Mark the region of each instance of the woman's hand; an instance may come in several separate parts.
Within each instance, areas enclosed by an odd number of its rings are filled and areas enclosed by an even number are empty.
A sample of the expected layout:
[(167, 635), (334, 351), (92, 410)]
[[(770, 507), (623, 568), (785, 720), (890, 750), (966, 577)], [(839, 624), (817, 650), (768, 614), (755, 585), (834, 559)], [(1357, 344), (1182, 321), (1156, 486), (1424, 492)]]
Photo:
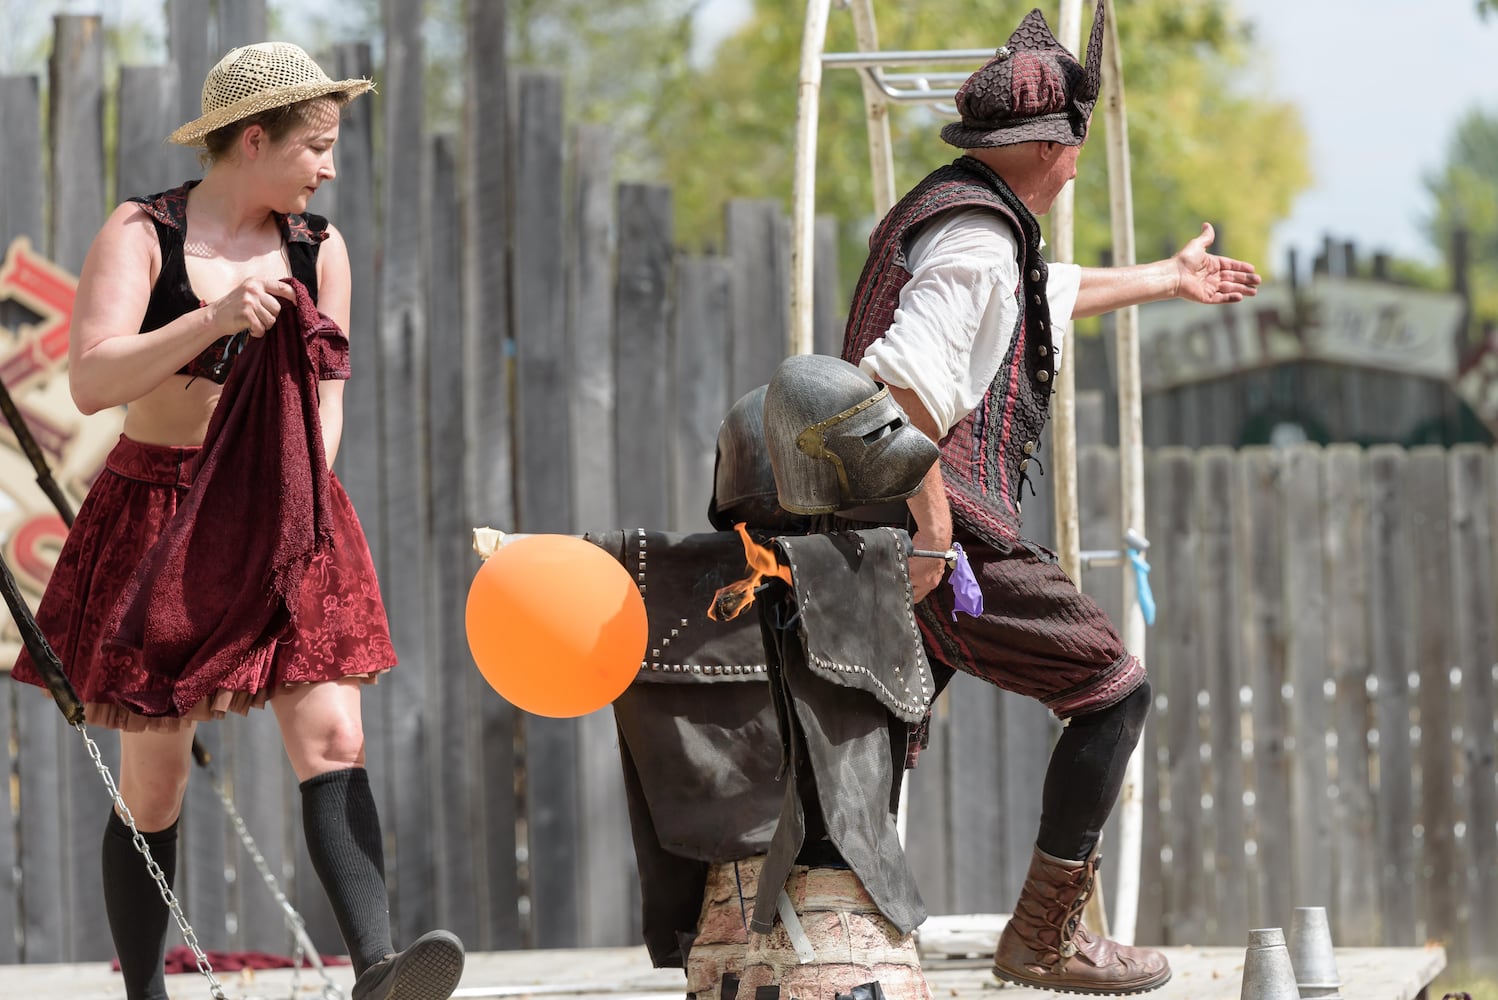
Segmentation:
[(227, 294), (208, 306), (213, 327), (226, 337), (246, 329), (252, 337), (262, 337), (274, 324), (284, 301), (295, 302), (294, 294), (290, 286), (279, 280), (270, 280), (251, 276)]

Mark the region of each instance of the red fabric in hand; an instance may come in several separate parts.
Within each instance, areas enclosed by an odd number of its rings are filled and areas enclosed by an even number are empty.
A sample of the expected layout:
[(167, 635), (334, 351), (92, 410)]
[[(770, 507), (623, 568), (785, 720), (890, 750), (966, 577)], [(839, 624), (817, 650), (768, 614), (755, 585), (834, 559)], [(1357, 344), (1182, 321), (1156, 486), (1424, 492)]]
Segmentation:
[(173, 699), (179, 713), (187, 711), (206, 683), (230, 676), (247, 661), (270, 657), (276, 642), (294, 622), (303, 576), (314, 555), (332, 542), (333, 528), (329, 508), (329, 477), (318, 407), (317, 382), (322, 378), (348, 377), (348, 338), (332, 320), (320, 313), (303, 284), (288, 278), (297, 302), (282, 307), (274, 327), (261, 338), (250, 338), (236, 362), (209, 423), (189, 492), (163, 535), (146, 554), (116, 605), (112, 641), (140, 651), (149, 672), (176, 679), (195, 678), (190, 691), (180, 683)]

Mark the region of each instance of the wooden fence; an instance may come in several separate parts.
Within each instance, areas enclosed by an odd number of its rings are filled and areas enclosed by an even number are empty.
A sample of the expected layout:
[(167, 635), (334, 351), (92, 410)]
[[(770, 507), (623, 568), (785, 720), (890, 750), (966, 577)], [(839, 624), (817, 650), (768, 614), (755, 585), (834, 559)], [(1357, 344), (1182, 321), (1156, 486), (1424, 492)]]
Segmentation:
[[(474, 524), (537, 532), (625, 526), (704, 529), (716, 423), (739, 393), (764, 382), (785, 350), (786, 240), (777, 204), (730, 204), (722, 256), (683, 256), (673, 245), (669, 189), (612, 182), (606, 132), (563, 127), (558, 76), (503, 66), (504, 4), (468, 4), (464, 135), (424, 134), (419, 4), (386, 3), (384, 62), (376, 75), (368, 44), (341, 45), (325, 58), (331, 75), (377, 76), (380, 93), (347, 109), (329, 213), (345, 234), (356, 279), (352, 326), (354, 370), (338, 467), (374, 547), (401, 664), (365, 700), (370, 766), (382, 810), (398, 939), (440, 923), (478, 949), (636, 943), (639, 909), (612, 719), (606, 710), (575, 722), (524, 717), (492, 693), (469, 661), (462, 621)], [(1327, 902), (1341, 943), (1416, 943), (1429, 935), (1491, 955), (1498, 885), (1494, 790), (1494, 456), (1488, 451), (1333, 450), (1161, 452), (1151, 456), (1149, 511), (1160, 615), (1149, 649), (1158, 709), (1150, 728), (1143, 941), (1240, 943), (1248, 926), (1285, 924), (1294, 904)], [(910, 849), (933, 913), (1008, 910), (1029, 853), (1052, 724), (1038, 707), (960, 678), (913, 784)], [(100, 959), (111, 953), (95, 872), (107, 797), (77, 735), (34, 693), (9, 684), (0, 717), (13, 794), (0, 801), (0, 963)], [(104, 38), (95, 17), (57, 19), (44, 168), (38, 79), (0, 77), (0, 241), (21, 234), (75, 272), (111, 200), (103, 156)], [(196, 88), (214, 53), (263, 33), (263, 6), (169, 2), (173, 64), (125, 69), (118, 81), (117, 192), (157, 191), (181, 180), (191, 160), (150, 141), (196, 113)], [(302, 849), (297, 794), (272, 718), (260, 713), (202, 729), (219, 775), (319, 945), (338, 950), (337, 931)], [(184, 815), (178, 889), (205, 947), (289, 951), (278, 911), (227, 825), (208, 781), (193, 781)], [(1084, 544), (1109, 548), (1118, 539), (1114, 458), (1095, 448), (1083, 450)], [(817, 349), (832, 349), (839, 332), (831, 295), (821, 295)], [(1117, 570), (1096, 570), (1082, 582), (1116, 605)], [(835, 287), (836, 262), (825, 252), (817, 264), (823, 288)], [(1027, 504), (1045, 538), (1045, 496)]]

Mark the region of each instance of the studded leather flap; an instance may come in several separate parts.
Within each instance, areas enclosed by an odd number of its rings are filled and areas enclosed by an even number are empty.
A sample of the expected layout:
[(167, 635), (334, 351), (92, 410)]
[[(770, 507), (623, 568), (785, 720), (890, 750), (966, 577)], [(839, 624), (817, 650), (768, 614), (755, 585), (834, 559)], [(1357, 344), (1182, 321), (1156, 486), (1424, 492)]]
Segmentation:
[(935, 687), (914, 616), (908, 572), (909, 535), (901, 529), (883, 528), (775, 538), (774, 543), (791, 570), (801, 635), (810, 668), (825, 680), (872, 693), (894, 715), (906, 722), (920, 721), (934, 696)]

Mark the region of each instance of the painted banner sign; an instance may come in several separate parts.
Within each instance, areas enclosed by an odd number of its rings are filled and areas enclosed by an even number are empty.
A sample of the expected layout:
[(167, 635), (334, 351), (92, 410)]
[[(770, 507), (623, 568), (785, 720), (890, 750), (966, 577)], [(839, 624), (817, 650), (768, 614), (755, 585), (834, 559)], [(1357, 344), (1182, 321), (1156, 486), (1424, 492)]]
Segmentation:
[[(123, 406), (84, 417), (73, 404), (66, 377), (69, 333), (77, 278), (32, 251), (25, 237), (11, 243), (0, 266), (0, 375), (51, 466), (54, 478), (77, 507), (123, 427)], [(0, 420), (0, 549), (33, 606), (44, 588), (66, 533), (65, 524), (36, 482), (35, 473), (7, 424)], [(0, 619), (0, 671), (8, 670), (20, 645), (14, 624), (7, 614)]]
[(1141, 372), (1144, 392), (1158, 391), (1296, 360), (1329, 362), (1445, 381), (1498, 438), (1498, 332), (1491, 333), (1477, 351), (1459, 352), (1465, 304), (1458, 295), (1349, 279), (1319, 278), (1295, 296), (1287, 286), (1266, 286), (1256, 297), (1231, 306), (1215, 307), (1176, 301), (1149, 304), (1140, 309)]

